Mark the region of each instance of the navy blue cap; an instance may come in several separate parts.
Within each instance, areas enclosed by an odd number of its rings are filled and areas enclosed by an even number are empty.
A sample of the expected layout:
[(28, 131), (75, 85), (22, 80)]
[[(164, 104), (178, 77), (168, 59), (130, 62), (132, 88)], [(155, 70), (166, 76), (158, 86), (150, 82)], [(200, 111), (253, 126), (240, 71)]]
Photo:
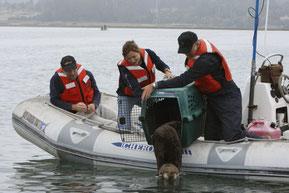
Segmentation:
[(77, 68), (76, 60), (72, 56), (68, 55), (69, 56), (64, 56), (61, 61), (60, 64), (61, 62), (61, 66), (64, 72), (65, 71), (67, 72), (74, 69), (78, 69)]
[(184, 32), (178, 37), (178, 42), (179, 46), (178, 53), (181, 53), (186, 54), (190, 52), (194, 43), (198, 40), (198, 39), (197, 35), (194, 32), (188, 31)]

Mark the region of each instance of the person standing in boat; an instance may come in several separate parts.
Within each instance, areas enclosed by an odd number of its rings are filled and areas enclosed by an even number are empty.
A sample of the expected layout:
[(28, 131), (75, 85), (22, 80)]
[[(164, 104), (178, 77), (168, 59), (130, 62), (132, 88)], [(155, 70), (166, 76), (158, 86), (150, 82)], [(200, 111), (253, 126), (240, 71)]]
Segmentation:
[(241, 98), (241, 94), (240, 90), (234, 82), (231, 75), (227, 62), (219, 50), (210, 42), (204, 39), (198, 39), (197, 35), (193, 32), (189, 31), (182, 33), (178, 38), (178, 42), (179, 46), (178, 53), (185, 54), (186, 56), (185, 65), (188, 70), (181, 75), (169, 80), (156, 82), (143, 88), (142, 100), (147, 100), (155, 89), (166, 88), (173, 88), (182, 87), (194, 81), (196, 86), (200, 92), (207, 96), (207, 107), (206, 124), (204, 134), (205, 140), (217, 140), (234, 141), (245, 137), (256, 138), (260, 138), (259, 136), (247, 132), (241, 128), (242, 109)]
[(127, 41), (123, 46), (122, 50), (122, 54), (124, 58), (117, 63), (120, 74), (119, 81), (119, 86), (117, 90), (118, 98), (118, 127), (122, 130), (126, 130), (130, 131), (131, 127), (131, 112), (134, 105), (140, 106), (141, 102), (142, 88), (147, 85), (151, 83), (155, 82), (155, 68), (160, 71), (164, 73), (164, 78), (173, 78), (174, 76), (171, 72), (169, 66), (163, 62), (155, 52), (149, 49), (139, 48), (137, 44), (133, 41)]
[(68, 55), (63, 57), (60, 63), (61, 67), (55, 72), (50, 81), (50, 99), (51, 103), (58, 107), (74, 113), (79, 112), (83, 113), (88, 114), (94, 113), (100, 103), (101, 98), (101, 94), (98, 89), (96, 82), (93, 75), (90, 71), (85, 70), (82, 65), (76, 63), (76, 61), (73, 56)]

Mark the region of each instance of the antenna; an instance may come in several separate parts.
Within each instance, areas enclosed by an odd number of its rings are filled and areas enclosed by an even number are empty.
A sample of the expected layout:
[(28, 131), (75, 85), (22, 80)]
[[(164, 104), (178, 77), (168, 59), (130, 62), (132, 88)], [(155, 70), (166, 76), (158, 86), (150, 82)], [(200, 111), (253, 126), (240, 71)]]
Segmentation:
[(267, 34), (268, 20), (269, 8), (269, 4), (270, 0), (267, 0), (266, 16), (265, 24), (264, 35), (264, 52), (265, 54), (263, 55), (267, 56), (268, 52), (267, 54)]
[(255, 85), (256, 67), (256, 56), (257, 40), (257, 36), (259, 17), (258, 19), (259, 9), (259, 0), (256, 0), (255, 13), (255, 22), (254, 29), (253, 46), (253, 54), (251, 68), (250, 88), (248, 111), (248, 125), (253, 119), (253, 111), (255, 106), (254, 105), (254, 93)]

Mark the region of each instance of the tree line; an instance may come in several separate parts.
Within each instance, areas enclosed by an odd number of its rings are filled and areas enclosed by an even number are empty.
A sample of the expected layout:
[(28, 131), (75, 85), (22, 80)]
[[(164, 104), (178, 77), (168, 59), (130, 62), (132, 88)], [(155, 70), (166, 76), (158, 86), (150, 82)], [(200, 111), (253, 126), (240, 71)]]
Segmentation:
[[(36, 16), (28, 19), (49, 22), (57, 21), (70, 22), (90, 22), (113, 23), (146, 24), (159, 24), (190, 25), (196, 27), (227, 28), (232, 28), (245, 29), (252, 28), (253, 22), (248, 12), (248, 7), (255, 7), (255, 0), (194, 0), (182, 0), (180, 1), (172, 0), (91, 0), (38, 0), (32, 7), (40, 13)], [(289, 29), (289, 15), (288, 10), (289, 0), (270, 0), (269, 24), (272, 28), (285, 29)], [(264, 7), (262, 12), (259, 17), (260, 21), (260, 26), (264, 25), (266, 7)], [(263, 0), (260, 0), (260, 8), (262, 8)], [(250, 9), (251, 14), (254, 15), (254, 10)]]

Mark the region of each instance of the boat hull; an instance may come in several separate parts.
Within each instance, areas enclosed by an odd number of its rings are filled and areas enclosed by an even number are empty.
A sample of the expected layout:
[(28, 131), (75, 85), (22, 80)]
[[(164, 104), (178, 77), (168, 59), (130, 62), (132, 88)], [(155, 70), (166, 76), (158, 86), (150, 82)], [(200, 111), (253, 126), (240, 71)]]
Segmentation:
[[(50, 104), (48, 96), (44, 96), (28, 100), (21, 103), (14, 110), (12, 119), (13, 125), (18, 134), (24, 138), (57, 158), (84, 163), (101, 164), (112, 166), (133, 167), (144, 169), (151, 169), (156, 170), (156, 161), (153, 146), (149, 145), (145, 142), (122, 142), (120, 135), (116, 132), (104, 129), (99, 125), (86, 124), (84, 119), (76, 118), (71, 115), (64, 113)], [(244, 139), (237, 142), (230, 143), (226, 143), (222, 141), (206, 141), (199, 139), (183, 150), (182, 167), (181, 172), (227, 175), (246, 176), (261, 178), (272, 177), (289, 179), (289, 143), (287, 139), (269, 140), (264, 140)], [(113, 97), (105, 101), (114, 105), (116, 99)]]

